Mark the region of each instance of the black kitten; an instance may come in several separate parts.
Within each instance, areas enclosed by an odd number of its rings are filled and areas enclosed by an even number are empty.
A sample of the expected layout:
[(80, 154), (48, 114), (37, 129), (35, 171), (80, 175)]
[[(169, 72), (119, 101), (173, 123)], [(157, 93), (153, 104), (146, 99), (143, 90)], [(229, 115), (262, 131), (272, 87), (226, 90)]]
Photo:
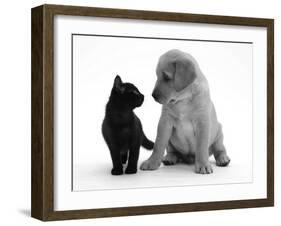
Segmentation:
[(145, 148), (151, 150), (154, 144), (152, 141), (148, 140), (143, 132), (140, 119), (134, 114), (133, 109), (142, 105), (144, 97), (134, 85), (130, 83), (122, 83), (121, 78), (117, 75), (114, 81), (114, 83), (109, 100), (106, 106), (106, 112), (102, 127), (102, 132), (105, 140), (109, 148), (113, 164), (111, 172), (112, 175), (118, 175), (123, 174), (123, 166), (128, 160), (128, 164), (125, 173), (128, 174), (133, 174), (137, 172), (137, 166), (141, 144)]

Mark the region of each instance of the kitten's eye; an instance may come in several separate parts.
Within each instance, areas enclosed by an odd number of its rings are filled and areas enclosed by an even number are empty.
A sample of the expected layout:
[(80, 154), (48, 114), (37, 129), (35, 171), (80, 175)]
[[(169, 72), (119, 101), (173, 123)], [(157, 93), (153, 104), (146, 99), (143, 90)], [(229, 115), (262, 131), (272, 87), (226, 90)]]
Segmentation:
[(133, 90), (132, 93), (136, 95), (139, 95), (139, 92), (135, 90)]
[(169, 81), (170, 79), (168, 75), (164, 72), (163, 73), (163, 80), (165, 81)]

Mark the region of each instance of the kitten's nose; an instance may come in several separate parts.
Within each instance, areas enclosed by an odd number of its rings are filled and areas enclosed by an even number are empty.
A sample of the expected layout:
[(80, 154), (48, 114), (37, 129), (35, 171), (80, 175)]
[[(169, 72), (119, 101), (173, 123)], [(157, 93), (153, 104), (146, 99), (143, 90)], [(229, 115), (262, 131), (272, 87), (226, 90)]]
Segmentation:
[(145, 101), (144, 100), (144, 95), (143, 94), (139, 94), (141, 95), (141, 102)]
[(141, 106), (144, 100), (144, 95), (140, 94), (139, 95), (139, 99), (138, 100), (137, 107)]

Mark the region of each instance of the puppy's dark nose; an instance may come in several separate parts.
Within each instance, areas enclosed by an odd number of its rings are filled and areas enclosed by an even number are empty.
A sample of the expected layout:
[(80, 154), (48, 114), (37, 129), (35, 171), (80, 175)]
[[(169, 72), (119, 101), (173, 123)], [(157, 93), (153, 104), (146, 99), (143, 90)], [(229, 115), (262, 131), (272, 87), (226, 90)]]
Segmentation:
[(152, 97), (157, 101), (159, 98), (159, 93), (158, 92), (154, 90), (152, 94)]

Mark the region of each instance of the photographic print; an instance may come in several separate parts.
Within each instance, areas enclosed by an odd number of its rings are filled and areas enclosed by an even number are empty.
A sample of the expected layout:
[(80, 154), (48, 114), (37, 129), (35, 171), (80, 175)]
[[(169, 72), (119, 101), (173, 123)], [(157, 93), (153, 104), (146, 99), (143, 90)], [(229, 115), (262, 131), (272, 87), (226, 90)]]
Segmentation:
[[(217, 40), (198, 40), (157, 38), (82, 34), (72, 35), (73, 54), (73, 190), (117, 189), (214, 184), (241, 183), (252, 183), (252, 104), (252, 50), (252, 43)], [(125, 175), (121, 177), (114, 177), (110, 174), (123, 174), (122, 162), (126, 173), (127, 154), (129, 165), (131, 151), (129, 146), (133, 145), (126, 139), (140, 139), (155, 142), (153, 151), (146, 150), (144, 145), (137, 141), (139, 153), (135, 158), (134, 175)], [(101, 127), (105, 114), (107, 115), (104, 131), (109, 140), (104, 140)], [(139, 119), (135, 116), (129, 117), (133, 110)], [(135, 95), (137, 103), (131, 103)], [(123, 163), (121, 153), (113, 153), (123, 151)], [(142, 124), (134, 125), (136, 120)], [(109, 99), (111, 104), (105, 107)], [(141, 134), (134, 130), (141, 129)], [(205, 149), (199, 154), (200, 148)], [(127, 82), (133, 83), (137, 88)], [(227, 166), (231, 158), (231, 164)]]
[(266, 19), (113, 9), (49, 5), (44, 5), (32, 9), (32, 216), (42, 220), (55, 220), (106, 217), (252, 207), (272, 206), (274, 200), (273, 107), (273, 20)]

